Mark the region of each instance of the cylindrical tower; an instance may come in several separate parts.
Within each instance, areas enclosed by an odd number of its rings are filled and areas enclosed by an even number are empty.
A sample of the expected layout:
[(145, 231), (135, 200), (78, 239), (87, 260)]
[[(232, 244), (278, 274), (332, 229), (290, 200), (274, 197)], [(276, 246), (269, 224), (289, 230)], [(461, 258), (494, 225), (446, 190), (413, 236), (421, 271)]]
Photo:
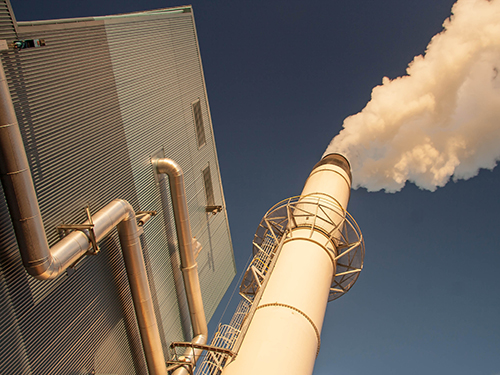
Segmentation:
[[(346, 159), (337, 153), (325, 156), (313, 169), (299, 198), (287, 200), (280, 208), (270, 210), (261, 223), (280, 248), (278, 257), (270, 274), (260, 299), (253, 302), (257, 304), (245, 335), (234, 359), (223, 371), (223, 375), (270, 374), (304, 375), (313, 373), (314, 362), (320, 347), (320, 334), (326, 309), (327, 302), (342, 294), (352, 286), (361, 269), (363, 252), (360, 235), (353, 244), (347, 237), (346, 228), (348, 215), (346, 209), (350, 194), (351, 180), (350, 166)], [(362, 250), (353, 252), (356, 247)]]

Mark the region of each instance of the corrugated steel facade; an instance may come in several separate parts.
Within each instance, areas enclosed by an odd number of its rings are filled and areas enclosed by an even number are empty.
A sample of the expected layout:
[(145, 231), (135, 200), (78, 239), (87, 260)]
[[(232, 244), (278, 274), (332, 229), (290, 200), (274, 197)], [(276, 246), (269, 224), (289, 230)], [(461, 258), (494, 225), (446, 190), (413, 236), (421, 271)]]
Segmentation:
[[(213, 216), (205, 212), (206, 200), (202, 170), (209, 164), (216, 204), (225, 205), (195, 28), (191, 7), (176, 10), (60, 22), (19, 23), (18, 27), (19, 39), (44, 38), (47, 46), (2, 54), (2, 58), (27, 152), (49, 243), (53, 245), (58, 239), (56, 225), (63, 223), (80, 223), (84, 221), (84, 206), (89, 204), (93, 214), (115, 198), (127, 199), (136, 210), (154, 210), (160, 213), (146, 225), (142, 241), (161, 336), (165, 354), (171, 341), (190, 339), (185, 299), (176, 295), (175, 281), (179, 282), (177, 243), (167, 183), (164, 178), (155, 179), (150, 159), (155, 154), (175, 159), (184, 170), (192, 232), (203, 247), (197, 260), (207, 320), (211, 317), (235, 274), (231, 241), (225, 210)], [(116, 233), (101, 242), (102, 251), (99, 255), (85, 258), (71, 275), (48, 281), (35, 280), (26, 273), (22, 265), (2, 191), (0, 199), (1, 254), (0, 259), (0, 367), (5, 374), (80, 374), (91, 373), (122, 374), (147, 373), (125, 271)], [(207, 143), (198, 149), (192, 103), (200, 99)], [(10, 34), (2, 28), (4, 38), (15, 39), (15, 30), (12, 26)], [(14, 17), (0, 12), (0, 18)]]
[(15, 17), (9, 0), (0, 0), (0, 39), (8, 39), (15, 38), (17, 33), (16, 26), (17, 28)]

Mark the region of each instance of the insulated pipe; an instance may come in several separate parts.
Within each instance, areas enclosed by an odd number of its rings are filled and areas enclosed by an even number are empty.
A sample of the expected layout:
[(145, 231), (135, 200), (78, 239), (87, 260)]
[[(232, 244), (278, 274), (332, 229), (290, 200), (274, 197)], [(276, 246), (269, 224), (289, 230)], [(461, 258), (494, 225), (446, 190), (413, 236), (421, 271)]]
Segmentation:
[(127, 218), (119, 223), (117, 228), (130, 286), (142, 341), (143, 347), (147, 362), (150, 375), (167, 375), (166, 365), (152, 298), (140, 241), (140, 233), (137, 226), (133, 209), (127, 202), (121, 201), (126, 203), (129, 208)]
[[(193, 249), (191, 229), (189, 219), (186, 195), (185, 196), (184, 175), (180, 165), (170, 159), (161, 158), (151, 160), (157, 173), (168, 175), (175, 222), (180, 254), (181, 266), (194, 337), (191, 342), (194, 344), (206, 344), (208, 337), (208, 328), (205, 315), (201, 292), (197, 266)], [(191, 362), (194, 366), (198, 358), (201, 354), (202, 350), (198, 349), (188, 348), (184, 354), (186, 361)], [(174, 375), (184, 375), (189, 373), (185, 367), (181, 367), (174, 372)]]
[[(35, 278), (45, 280), (55, 278), (88, 252), (90, 246), (90, 239), (84, 231), (74, 231), (49, 249), (30, 170), (4, 70), (0, 61), (0, 161), (0, 174), (23, 263), (29, 273)], [(150, 375), (166, 375), (167, 371), (160, 337), (139, 238), (139, 231), (136, 223), (134, 210), (128, 202), (118, 199), (111, 202), (92, 217), (97, 242), (104, 237), (117, 225), (140, 332)]]
[[(223, 371), (222, 375), (248, 375), (252, 374), (267, 375), (275, 374), (302, 375), (312, 374), (315, 360), (320, 347), (320, 336), (332, 281), (336, 273), (335, 250), (335, 240), (344, 224), (345, 212), (348, 203), (351, 181), (349, 164), (343, 156), (336, 154), (325, 157), (315, 166), (306, 183), (295, 209), (296, 224), (286, 235), (277, 261), (260, 300), (248, 328), (236, 357)], [(321, 208), (311, 210), (321, 199)], [(306, 211), (316, 213), (311, 215), (304, 215)]]

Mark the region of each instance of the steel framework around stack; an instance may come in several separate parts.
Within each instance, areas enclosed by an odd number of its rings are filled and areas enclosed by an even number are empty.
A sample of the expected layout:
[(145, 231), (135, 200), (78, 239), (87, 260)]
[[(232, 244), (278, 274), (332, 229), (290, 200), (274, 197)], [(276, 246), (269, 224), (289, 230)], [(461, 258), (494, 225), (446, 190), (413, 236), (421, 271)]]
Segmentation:
[[(220, 325), (211, 343), (212, 347), (224, 348), (237, 353), (275, 263), (285, 239), (293, 237), (293, 229), (300, 228), (307, 228), (311, 230), (311, 236), (314, 230), (318, 230), (325, 234), (326, 241), (322, 245), (331, 252), (336, 265), (336, 273), (330, 288), (329, 301), (333, 301), (347, 292), (355, 283), (363, 266), (364, 252), (364, 242), (360, 229), (352, 216), (330, 197), (315, 195), (306, 197), (297, 196), (289, 198), (278, 203), (269, 210), (260, 222), (253, 240), (253, 250), (254, 256), (244, 275), (240, 290), (241, 300), (229, 325)], [(230, 362), (233, 357), (212, 351), (206, 354), (204, 360), (197, 370), (197, 375), (212, 375), (221, 374), (224, 367)]]
[[(360, 229), (353, 217), (338, 204), (333, 202), (331, 197), (324, 197), (316, 195), (305, 197), (298, 196), (289, 198), (278, 203), (268, 211), (258, 226), (253, 243), (253, 251), (256, 256), (266, 248), (270, 238), (276, 246), (284, 236), (293, 236), (293, 229), (300, 227), (306, 227), (315, 230), (321, 231), (329, 238), (323, 245), (332, 251), (336, 265), (336, 273), (330, 289), (329, 301), (333, 301), (347, 292), (355, 283), (363, 267), (364, 253), (364, 241)], [(247, 288), (252, 282), (247, 271), (242, 284), (242, 288)], [(330, 246), (333, 242), (334, 247)]]

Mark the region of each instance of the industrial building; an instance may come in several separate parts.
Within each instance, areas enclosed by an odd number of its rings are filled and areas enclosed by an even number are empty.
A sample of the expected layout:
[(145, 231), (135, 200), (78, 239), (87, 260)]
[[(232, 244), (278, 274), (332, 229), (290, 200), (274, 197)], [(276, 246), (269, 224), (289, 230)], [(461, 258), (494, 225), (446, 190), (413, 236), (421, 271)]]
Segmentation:
[[(234, 259), (209, 108), (192, 9), (188, 6), (112, 16), (17, 23), (8, 0), (0, 2), (0, 38), (9, 47), (0, 53), (9, 94), (2, 94), (2, 121), (0, 128), (3, 137), (2, 190), (0, 197), (0, 367), (2, 374), (132, 374), (155, 373), (151, 370), (142, 327), (137, 320), (130, 282), (135, 276), (127, 273), (122, 252), (127, 245), (123, 228), (119, 236), (114, 226), (100, 231), (98, 222), (109, 207), (122, 204), (133, 209), (137, 218), (137, 247), (141, 249), (149, 284), (153, 314), (165, 360), (169, 360), (169, 347), (172, 342), (192, 340), (197, 333), (180, 269), (197, 271), (195, 266), (181, 266), (179, 230), (172, 203), (171, 178), (164, 174), (156, 160), (171, 160), (182, 169), (191, 231), (194, 238), (188, 245), (194, 249), (206, 321), (210, 319), (235, 274)], [(51, 266), (64, 262), (51, 253), (50, 264), (40, 272), (41, 263), (30, 261), (30, 237), (46, 237), (50, 251), (68, 238), (82, 238), (86, 241), (83, 256), (66, 260), (70, 267)], [(15, 206), (33, 208), (14, 180), (21, 174), (26, 181), (30, 172), (41, 216), (42, 234), (22, 227), (33, 218), (16, 213)], [(6, 167), (12, 157), (8, 134), (16, 117), (24, 149), (29, 167), (14, 172)], [(15, 115), (7, 113), (11, 100)], [(119, 220), (132, 220), (127, 212)]]

